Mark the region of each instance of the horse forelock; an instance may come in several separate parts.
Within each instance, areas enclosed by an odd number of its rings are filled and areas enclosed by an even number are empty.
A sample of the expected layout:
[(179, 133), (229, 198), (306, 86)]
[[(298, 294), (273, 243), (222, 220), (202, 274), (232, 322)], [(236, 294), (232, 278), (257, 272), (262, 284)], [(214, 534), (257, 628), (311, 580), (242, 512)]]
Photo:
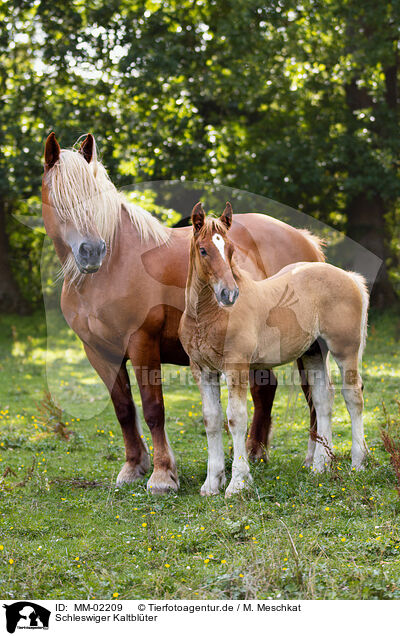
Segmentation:
[[(137, 230), (141, 240), (145, 242), (152, 238), (158, 244), (165, 243), (169, 237), (169, 229), (164, 226), (146, 210), (130, 202), (119, 192), (110, 179), (104, 166), (96, 157), (89, 164), (77, 150), (62, 150), (58, 162), (50, 169), (45, 178), (46, 184), (49, 188), (50, 200), (60, 221), (68, 222), (76, 228), (82, 236), (96, 232), (105, 240), (110, 250), (121, 221), (121, 209), (125, 209), (132, 223)], [(75, 281), (80, 276), (72, 255), (62, 267), (62, 274)]]
[(224, 239), (227, 232), (226, 226), (217, 218), (211, 217), (207, 217), (202, 228), (200, 230), (195, 236), (196, 241), (200, 239), (208, 238), (212, 238), (215, 233), (220, 234)]
[(58, 161), (48, 173), (46, 180), (50, 194), (50, 199), (60, 220), (71, 223), (83, 235), (95, 231), (107, 242), (111, 242), (120, 220), (121, 196), (109, 178), (105, 169), (99, 161), (88, 163), (79, 152), (71, 150), (62, 150)]

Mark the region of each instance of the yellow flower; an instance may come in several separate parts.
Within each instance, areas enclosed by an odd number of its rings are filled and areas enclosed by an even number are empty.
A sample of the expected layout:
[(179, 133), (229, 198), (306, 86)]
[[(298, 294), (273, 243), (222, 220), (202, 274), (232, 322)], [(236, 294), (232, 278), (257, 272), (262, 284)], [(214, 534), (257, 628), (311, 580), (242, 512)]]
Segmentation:
[(144, 528), (147, 527), (147, 523), (142, 523), (142, 527)]
[(118, 598), (119, 594), (118, 592), (114, 592), (113, 594), (113, 598)]
[(227, 561), (224, 559), (222, 559), (221, 562), (221, 564), (226, 564)]
[(205, 565), (206, 564), (209, 563), (209, 559), (208, 558), (204, 560)]
[(75, 557), (75, 561), (79, 561), (79, 557), (77, 557), (79, 556)]
[(11, 557), (9, 560), (9, 564), (13, 564), (14, 562), (14, 561)]
[(325, 507), (325, 511), (329, 511), (331, 509), (329, 507)]
[(239, 577), (242, 578), (245, 576), (243, 574), (239, 574)]
[(342, 542), (345, 542), (346, 540), (345, 536), (344, 538), (343, 536), (341, 539)]
[(170, 566), (170, 564), (166, 563), (165, 566), (167, 568), (171, 567)]
[(300, 533), (298, 536), (301, 538), (304, 536)]
[(251, 527), (248, 525), (246, 525), (245, 528), (247, 530)]
[(4, 546), (2, 545), (0, 545), (0, 550), (4, 550)]

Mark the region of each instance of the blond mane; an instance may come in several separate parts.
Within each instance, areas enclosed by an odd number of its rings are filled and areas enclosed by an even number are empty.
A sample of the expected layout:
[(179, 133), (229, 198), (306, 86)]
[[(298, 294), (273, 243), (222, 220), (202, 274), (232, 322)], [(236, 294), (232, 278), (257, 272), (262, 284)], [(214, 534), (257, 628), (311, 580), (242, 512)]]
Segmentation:
[[(146, 210), (135, 204), (129, 202), (123, 194), (119, 192), (110, 179), (104, 166), (98, 159), (95, 151), (92, 160), (89, 164), (78, 150), (62, 150), (58, 161), (48, 173), (46, 177), (46, 183), (49, 188), (50, 198), (60, 220), (72, 224), (83, 236), (94, 229), (105, 241), (110, 252), (117, 231), (120, 225), (122, 207), (126, 210), (132, 223), (137, 230), (142, 241), (146, 242), (152, 239), (159, 245), (166, 242), (169, 237), (169, 229), (163, 226), (158, 219), (154, 217)], [(72, 254), (62, 266), (62, 275), (75, 281), (79, 276), (79, 272)]]

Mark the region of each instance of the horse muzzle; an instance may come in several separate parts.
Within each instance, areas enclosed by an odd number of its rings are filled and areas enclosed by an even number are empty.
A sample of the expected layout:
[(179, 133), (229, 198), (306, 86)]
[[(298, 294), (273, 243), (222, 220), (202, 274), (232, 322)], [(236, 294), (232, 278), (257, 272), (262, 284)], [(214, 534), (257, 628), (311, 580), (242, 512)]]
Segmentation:
[(75, 255), (75, 259), (80, 272), (84, 274), (91, 274), (97, 272), (102, 263), (107, 251), (105, 240), (94, 241), (90, 240), (85, 240), (80, 245)]
[(234, 305), (239, 295), (239, 290), (237, 286), (232, 290), (228, 288), (224, 287), (219, 288), (215, 290), (216, 298), (220, 306), (227, 307)]

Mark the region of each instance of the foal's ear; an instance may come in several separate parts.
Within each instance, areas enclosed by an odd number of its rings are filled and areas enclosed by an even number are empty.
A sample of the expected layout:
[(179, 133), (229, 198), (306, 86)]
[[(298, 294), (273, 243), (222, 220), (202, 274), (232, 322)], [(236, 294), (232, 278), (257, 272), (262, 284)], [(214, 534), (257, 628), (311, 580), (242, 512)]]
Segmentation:
[(46, 141), (45, 148), (45, 167), (48, 169), (52, 168), (58, 160), (60, 156), (60, 152), (61, 150), (57, 140), (54, 132), (51, 132)]
[(191, 216), (193, 228), (195, 233), (199, 231), (200, 231), (204, 224), (205, 220), (205, 213), (203, 209), (202, 204), (201, 202), (198, 202), (194, 207), (192, 211), (192, 216)]
[(232, 217), (233, 211), (230, 202), (226, 202), (226, 207), (220, 218), (220, 220), (226, 227), (229, 230), (232, 224)]
[(80, 146), (79, 151), (83, 156), (88, 163), (90, 163), (94, 155), (95, 143), (93, 135), (90, 132), (83, 141)]

